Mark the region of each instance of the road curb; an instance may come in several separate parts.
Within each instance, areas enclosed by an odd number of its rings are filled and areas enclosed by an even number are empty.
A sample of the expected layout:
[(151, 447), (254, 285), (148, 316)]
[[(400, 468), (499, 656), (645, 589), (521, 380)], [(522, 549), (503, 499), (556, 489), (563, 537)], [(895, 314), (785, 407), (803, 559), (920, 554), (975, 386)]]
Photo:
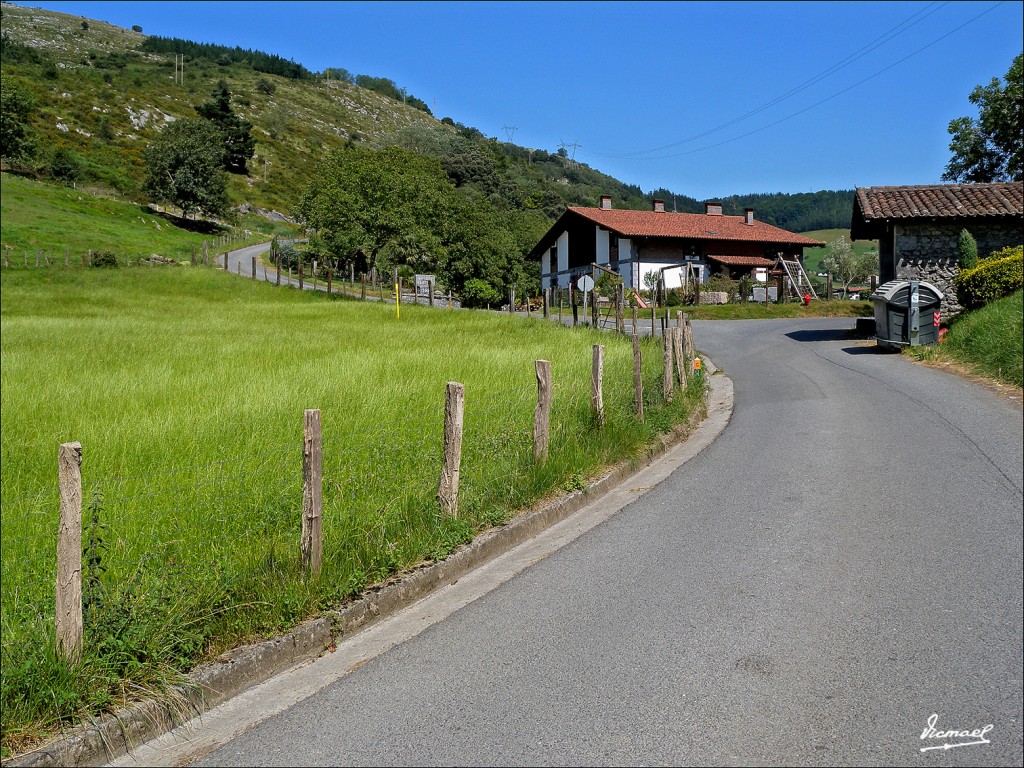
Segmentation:
[(238, 694), (298, 664), (317, 658), (339, 639), (399, 611), (438, 588), (455, 581), (472, 570), (523, 543), (619, 486), (622, 482), (665, 455), (673, 448), (695, 437), (702, 448), (715, 439), (731, 419), (733, 405), (732, 382), (705, 358), (705, 370), (710, 385), (706, 405), (686, 423), (664, 436), (638, 459), (616, 465), (581, 490), (536, 504), (503, 526), (484, 532), (440, 562), (434, 562), (396, 576), (371, 589), (348, 606), (302, 624), (287, 634), (228, 652), (189, 674), (187, 683), (161, 699), (146, 700), (77, 727), (33, 751), (4, 761), (3, 768), (29, 766), (98, 766), (129, 753), (135, 747), (165, 733)]

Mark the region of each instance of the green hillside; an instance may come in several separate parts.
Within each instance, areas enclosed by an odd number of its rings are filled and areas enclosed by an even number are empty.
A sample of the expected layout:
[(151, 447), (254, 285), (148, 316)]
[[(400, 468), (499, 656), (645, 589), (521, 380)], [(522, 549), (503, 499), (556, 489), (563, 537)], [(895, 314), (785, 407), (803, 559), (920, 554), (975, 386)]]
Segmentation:
[[(5, 106), (11, 93), (32, 102), (26, 122), (30, 150), (4, 158), (3, 170), (72, 187), (78, 197), (113, 198), (134, 206), (147, 203), (143, 152), (171, 122), (195, 117), (222, 80), (230, 91), (233, 114), (252, 124), (254, 151), (245, 172), (226, 174), (231, 212), (213, 227), (269, 231), (270, 219), (295, 221), (299, 199), (328, 152), (347, 146), (376, 151), (392, 145), (435, 158), (451, 183), (485, 223), (476, 229), (505, 244), (504, 268), (476, 273), (502, 292), (512, 281), (528, 292), (535, 290), (536, 270), (522, 262), (526, 253), (567, 205), (596, 205), (600, 194), (611, 194), (615, 208), (648, 209), (654, 197), (673, 201), (678, 211), (703, 211), (701, 201), (669, 189), (644, 191), (567, 157), (564, 149), (554, 152), (502, 142), (447, 117), (432, 116), (426, 105), (383, 76), (350, 73), (339, 66), (315, 74), (272, 53), (146, 35), (91, 19), (2, 3), (2, 68)], [(793, 230), (847, 224), (852, 191), (737, 195), (722, 200), (728, 213), (753, 206), (759, 219)], [(6, 245), (64, 249), (70, 231), (101, 234), (107, 225), (83, 226), (81, 212), (64, 220), (59, 205), (44, 224), (5, 210), (2, 237)], [(157, 252), (168, 245), (166, 232), (149, 243), (138, 242), (139, 249)], [(32, 188), (49, 198), (61, 196), (40, 186)], [(175, 64), (180, 52), (184, 63), (181, 77)], [(106, 203), (91, 206), (100, 219)], [(180, 237), (193, 243), (194, 231)]]
[[(824, 243), (828, 243), (842, 236), (850, 240), (850, 228), (830, 228), (801, 232), (806, 236)], [(826, 247), (810, 248), (804, 250), (804, 261), (805, 269), (812, 275), (819, 270), (820, 261), (826, 256)], [(852, 242), (854, 252), (858, 254), (870, 251), (878, 251), (879, 245), (877, 240), (859, 240)]]

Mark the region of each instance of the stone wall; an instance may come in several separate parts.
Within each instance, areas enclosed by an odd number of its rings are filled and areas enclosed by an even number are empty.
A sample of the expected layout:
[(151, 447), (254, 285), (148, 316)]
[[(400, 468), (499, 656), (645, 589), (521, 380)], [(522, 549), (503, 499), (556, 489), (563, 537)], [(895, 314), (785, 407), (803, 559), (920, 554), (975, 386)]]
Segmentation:
[[(954, 224), (916, 223), (896, 226), (896, 241), (895, 279), (928, 281), (944, 294), (942, 302), (942, 319), (946, 320), (960, 313), (963, 309), (957, 299), (952, 280), (959, 271), (959, 233), (965, 227), (963, 221)], [(977, 240), (979, 258), (984, 258), (994, 251), (1009, 245), (1016, 245), (1022, 243), (1022, 230), (1019, 222), (998, 221), (992, 222), (971, 222), (966, 228)]]

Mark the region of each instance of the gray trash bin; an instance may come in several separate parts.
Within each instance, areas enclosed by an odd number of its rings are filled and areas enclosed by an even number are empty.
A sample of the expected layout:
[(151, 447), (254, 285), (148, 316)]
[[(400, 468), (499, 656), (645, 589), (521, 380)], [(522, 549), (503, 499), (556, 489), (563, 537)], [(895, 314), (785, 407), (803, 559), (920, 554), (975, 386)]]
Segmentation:
[(878, 346), (889, 349), (899, 349), (905, 346), (929, 345), (938, 343), (940, 306), (943, 295), (933, 284), (922, 281), (895, 280), (880, 285), (870, 298), (874, 303), (875, 325), (875, 336)]

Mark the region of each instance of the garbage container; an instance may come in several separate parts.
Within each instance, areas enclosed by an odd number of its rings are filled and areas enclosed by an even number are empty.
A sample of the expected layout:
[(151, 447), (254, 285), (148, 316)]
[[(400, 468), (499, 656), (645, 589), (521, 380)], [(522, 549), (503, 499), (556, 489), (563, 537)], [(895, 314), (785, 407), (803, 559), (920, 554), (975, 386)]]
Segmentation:
[(940, 320), (940, 308), (943, 295), (934, 285), (923, 281), (895, 280), (880, 285), (870, 298), (874, 301), (875, 327), (875, 336), (878, 346), (889, 349), (899, 349), (905, 346), (912, 346), (937, 344)]

